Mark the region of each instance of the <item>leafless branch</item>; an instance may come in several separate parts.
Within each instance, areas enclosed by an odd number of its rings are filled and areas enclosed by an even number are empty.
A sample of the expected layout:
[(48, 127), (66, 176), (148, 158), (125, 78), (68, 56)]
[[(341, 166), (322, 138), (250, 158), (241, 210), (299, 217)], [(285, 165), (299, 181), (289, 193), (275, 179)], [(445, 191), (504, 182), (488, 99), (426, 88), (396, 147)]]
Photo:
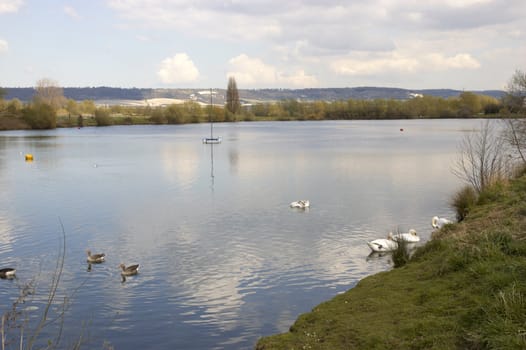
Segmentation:
[(480, 130), (465, 135), (459, 146), (459, 156), (452, 169), (453, 174), (471, 185), (479, 193), (485, 188), (495, 182), (509, 177), (511, 171), (510, 162), (506, 146), (505, 139), (500, 136), (495, 129), (494, 122), (487, 120), (482, 123)]

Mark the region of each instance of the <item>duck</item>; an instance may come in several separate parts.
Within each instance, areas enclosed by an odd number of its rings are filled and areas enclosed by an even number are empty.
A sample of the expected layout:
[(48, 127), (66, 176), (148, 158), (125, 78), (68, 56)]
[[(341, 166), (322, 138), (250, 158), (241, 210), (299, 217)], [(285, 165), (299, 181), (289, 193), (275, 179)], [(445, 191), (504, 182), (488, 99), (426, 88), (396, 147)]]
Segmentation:
[(405, 233), (390, 234), (393, 240), (398, 241), (403, 241), (409, 243), (415, 243), (420, 241), (420, 237), (417, 234), (416, 230), (410, 228), (409, 232)]
[(438, 216), (434, 216), (432, 219), (432, 223), (431, 223), (433, 228), (438, 229), (442, 228), (444, 225), (448, 224), (452, 224), (453, 222), (446, 218), (439, 218)]
[(86, 251), (87, 255), (87, 259), (88, 263), (100, 263), (104, 262), (105, 258), (105, 254), (103, 253), (95, 254), (91, 254), (91, 252), (88, 248)]
[(291, 203), (290, 202), (290, 207), (293, 208), (299, 208), (304, 209), (309, 207), (310, 205), (310, 201), (308, 200), (297, 200), (299, 201), (295, 201)]
[(392, 233), (389, 233), (388, 237), (385, 239), (377, 239), (367, 242), (367, 244), (373, 252), (386, 252), (396, 250), (398, 246), (398, 244), (393, 238)]
[(121, 274), (123, 276), (127, 276), (136, 275), (138, 272), (139, 268), (139, 264), (131, 265), (126, 267), (125, 265), (121, 263), (119, 266), (122, 269)]
[(13, 268), (4, 268), (0, 269), (0, 278), (3, 279), (10, 279), (15, 277), (16, 270)]

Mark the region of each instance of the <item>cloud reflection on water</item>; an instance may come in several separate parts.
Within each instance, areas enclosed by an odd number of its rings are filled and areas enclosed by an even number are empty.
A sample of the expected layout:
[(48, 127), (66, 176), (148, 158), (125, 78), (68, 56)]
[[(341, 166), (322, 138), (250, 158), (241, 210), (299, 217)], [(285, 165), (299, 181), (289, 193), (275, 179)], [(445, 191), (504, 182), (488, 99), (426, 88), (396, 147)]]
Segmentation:
[[(454, 141), (463, 134), (424, 127), (437, 122), (403, 121), (404, 125), (424, 125), (419, 129), (400, 136), (398, 122), (360, 123), (348, 122), (235, 124), (236, 137), (214, 147), (215, 188), (210, 189), (210, 148), (201, 144), (199, 137), (175, 138), (146, 136), (129, 140), (126, 134), (114, 142), (114, 152), (104, 153), (114, 136), (101, 134), (80, 160), (88, 164), (100, 154), (105, 154), (104, 164), (118, 164), (85, 170), (67, 154), (50, 153), (48, 157), (61, 158), (53, 169), (41, 168), (39, 174), (26, 172), (23, 177), (7, 176), (20, 187), (28, 179), (46, 190), (23, 195), (12, 190), (15, 206), (5, 206), (6, 215), (0, 216), (0, 239), (19, 239), (22, 234), (2, 218), (17, 218), (18, 210), (31, 203), (30, 227), (42, 227), (38, 234), (29, 232), (34, 242), (56, 246), (56, 208), (66, 212), (66, 228), (71, 230), (68, 242), (69, 261), (64, 288), (74, 290), (81, 278), (90, 277), (79, 294), (82, 301), (72, 312), (77, 321), (91, 311), (103, 329), (112, 328), (119, 347), (146, 344), (149, 336), (176, 347), (194, 341), (204, 349), (222, 343), (229, 348), (244, 347), (263, 332), (285, 331), (299, 313), (308, 311), (316, 304), (351, 287), (362, 277), (390, 267), (387, 258), (371, 259), (365, 241), (385, 236), (389, 230), (415, 228), (425, 241), (431, 233), (430, 218), (438, 212), (448, 214), (447, 199), (458, 183), (447, 167), (456, 151)], [(86, 246), (105, 249), (108, 261), (87, 273), (84, 252)], [(117, 264), (141, 263), (140, 275), (121, 283)], [(289, 202), (299, 199), (311, 199), (311, 210), (299, 211), (288, 208)], [(41, 249), (35, 245), (23, 247), (29, 255)], [(142, 338), (126, 337), (141, 332), (148, 334)], [(317, 136), (308, 140), (303, 133)]]

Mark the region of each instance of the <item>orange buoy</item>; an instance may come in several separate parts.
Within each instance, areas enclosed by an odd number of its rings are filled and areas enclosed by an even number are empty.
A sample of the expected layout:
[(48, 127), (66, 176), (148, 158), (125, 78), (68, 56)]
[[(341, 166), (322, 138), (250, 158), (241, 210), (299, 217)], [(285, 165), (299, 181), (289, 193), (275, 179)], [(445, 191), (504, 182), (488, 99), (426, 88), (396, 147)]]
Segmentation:
[(28, 154), (25, 155), (25, 160), (28, 161), (33, 161), (33, 155), (28, 153)]

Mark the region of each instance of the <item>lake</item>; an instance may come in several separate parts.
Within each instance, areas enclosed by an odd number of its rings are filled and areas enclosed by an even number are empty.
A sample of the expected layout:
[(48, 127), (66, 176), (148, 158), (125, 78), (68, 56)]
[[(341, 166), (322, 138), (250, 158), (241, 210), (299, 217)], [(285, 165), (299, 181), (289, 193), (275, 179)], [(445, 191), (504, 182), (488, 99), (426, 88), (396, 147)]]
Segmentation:
[[(246, 122), (214, 124), (214, 134), (223, 138), (221, 145), (202, 144), (201, 139), (209, 135), (210, 125), (137, 126), (0, 132), (0, 268), (10, 266), (17, 268), (17, 280), (0, 280), (0, 313), (9, 311), (25, 285), (32, 284), (34, 291), (19, 308), (29, 334), (44, 312), (53, 275), (65, 242), (64, 268), (50, 318), (55, 318), (65, 303), (64, 318), (46, 326), (38, 338), (43, 345), (62, 331), (61, 348), (69, 348), (82, 337), (84, 348), (229, 349), (252, 348), (261, 336), (287, 331), (298, 315), (353, 287), (361, 278), (392, 268), (390, 256), (371, 256), (366, 241), (385, 237), (389, 231), (415, 229), (425, 243), (432, 233), (431, 219), (434, 215), (455, 217), (448, 203), (453, 193), (463, 185), (450, 171), (457, 154), (457, 145), (465, 133), (480, 126), (480, 120), (399, 120), (393, 121)], [(140, 263), (140, 274), (121, 280), (118, 264)], [(106, 262), (88, 267), (85, 250), (106, 253)], [(309, 199), (312, 206), (306, 210), (288, 208), (290, 201)], [(9, 337), (19, 337), (19, 329), (10, 329)], [(32, 163), (24, 160), (26, 152), (34, 155)]]

